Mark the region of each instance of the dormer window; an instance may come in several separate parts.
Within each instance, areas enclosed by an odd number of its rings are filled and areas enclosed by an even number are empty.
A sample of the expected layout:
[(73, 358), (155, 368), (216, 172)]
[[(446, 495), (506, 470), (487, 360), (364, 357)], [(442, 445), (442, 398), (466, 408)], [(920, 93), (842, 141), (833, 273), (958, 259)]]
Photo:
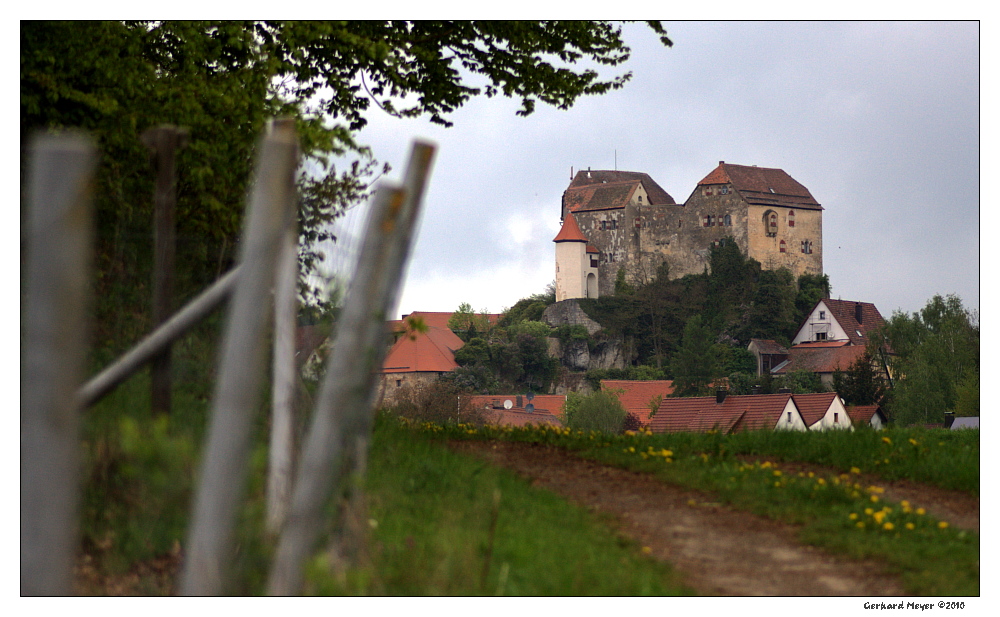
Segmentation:
[(722, 186), (719, 191), (721, 195), (725, 195), (729, 193), (729, 187), (727, 186)]

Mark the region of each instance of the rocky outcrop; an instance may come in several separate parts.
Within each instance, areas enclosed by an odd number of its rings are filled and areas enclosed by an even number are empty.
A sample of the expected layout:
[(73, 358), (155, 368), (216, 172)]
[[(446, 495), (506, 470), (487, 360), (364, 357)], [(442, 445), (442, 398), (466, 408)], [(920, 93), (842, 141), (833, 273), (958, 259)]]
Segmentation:
[(546, 308), (542, 316), (542, 321), (553, 327), (557, 327), (563, 325), (581, 325), (585, 327), (590, 335), (592, 336), (602, 329), (600, 324), (588, 317), (575, 298), (554, 303)]

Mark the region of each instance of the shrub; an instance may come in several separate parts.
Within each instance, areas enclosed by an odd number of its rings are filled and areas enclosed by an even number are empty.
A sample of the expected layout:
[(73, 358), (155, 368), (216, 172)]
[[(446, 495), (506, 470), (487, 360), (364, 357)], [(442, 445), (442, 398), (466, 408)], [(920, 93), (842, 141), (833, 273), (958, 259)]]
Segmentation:
[(398, 416), (414, 421), (444, 424), (459, 422), (481, 425), (492, 421), (492, 415), (473, 406), (470, 398), (465, 391), (446, 381), (439, 380), (427, 384), (405, 385), (398, 390), (388, 410)]
[(615, 394), (600, 390), (589, 395), (568, 397), (564, 410), (567, 427), (576, 430), (589, 431), (593, 430), (608, 433), (619, 433), (624, 429), (627, 413), (618, 398)]

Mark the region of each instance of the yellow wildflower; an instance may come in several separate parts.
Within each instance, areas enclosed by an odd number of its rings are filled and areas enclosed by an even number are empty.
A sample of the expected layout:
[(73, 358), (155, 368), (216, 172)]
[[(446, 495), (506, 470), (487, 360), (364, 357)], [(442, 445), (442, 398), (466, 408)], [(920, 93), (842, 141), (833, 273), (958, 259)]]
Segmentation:
[(672, 450), (662, 449), (660, 455), (664, 457), (671, 457), (673, 454)]
[(818, 478), (817, 480), (817, 484), (821, 485), (825, 485), (826, 483), (825, 479), (822, 478)]
[(905, 508), (910, 506), (910, 502), (909, 504), (908, 500), (902, 500), (900, 503), (901, 506)]
[(876, 503), (879, 501), (879, 497), (877, 495), (873, 494), (870, 496), (870, 500), (874, 503)]
[(914, 446), (918, 446), (919, 444), (920, 443), (916, 440), (912, 438), (909, 438), (908, 442)]
[(872, 517), (874, 517), (873, 518), (877, 524), (882, 524), (882, 522), (885, 517), (885, 513), (881, 511), (877, 512), (875, 512)]
[(871, 516), (874, 512), (872, 508), (865, 508), (864, 513), (867, 515)]
[(887, 437), (883, 437), (882, 436), (881, 441), (889, 445), (893, 444), (892, 443), (891, 439)]
[(923, 516), (926, 512), (925, 508), (919, 507), (916, 510), (916, 514)]
[(905, 525), (905, 527), (907, 530), (911, 530), (915, 529), (915, 525), (911, 522), (907, 522)]
[(633, 447), (629, 447), (628, 450), (631, 453), (635, 453), (635, 448)]
[(886, 522), (883, 526), (883, 527), (886, 531), (890, 531), (894, 529), (894, 525), (890, 522)]
[(859, 516), (855, 513), (850, 513), (848, 518), (851, 520), (856, 520), (858, 517)]
[(783, 473), (779, 470), (775, 470), (772, 472), (775, 477), (780, 477), (782, 474)]
[(648, 455), (645, 453), (640, 453), (641, 458), (644, 460), (648, 459)]
[(850, 472), (851, 473), (856, 475), (861, 473), (861, 470), (857, 467), (851, 467)]
[(782, 486), (779, 480), (774, 482), (774, 487), (780, 487)]
[(856, 527), (860, 529), (864, 529), (865, 528), (865, 524), (863, 521), (859, 521), (856, 523)]
[(809, 478), (813, 478), (815, 476), (814, 472), (810, 472), (812, 471), (808, 472), (808, 476)]
[(642, 547), (642, 552), (645, 554), (650, 554), (653, 552), (652, 551), (651, 547), (647, 546), (643, 546), (645, 547)]
[(635, 432), (631, 430), (627, 430), (623, 433), (627, 436), (635, 436)]
[(938, 521), (938, 527), (941, 529), (945, 529), (949, 526), (948, 522), (944, 521), (940, 521), (939, 523)]

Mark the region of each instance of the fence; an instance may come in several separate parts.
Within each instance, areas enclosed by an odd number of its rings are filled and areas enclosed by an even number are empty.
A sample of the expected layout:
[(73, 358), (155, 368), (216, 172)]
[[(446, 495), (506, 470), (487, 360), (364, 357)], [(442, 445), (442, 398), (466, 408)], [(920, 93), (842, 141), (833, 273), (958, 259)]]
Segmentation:
[(147, 363), (167, 356), (170, 344), (228, 299), (228, 308), (204, 452), (185, 545), (179, 592), (184, 595), (217, 595), (225, 591), (228, 551), (248, 467), (251, 429), (259, 382), (265, 379), (269, 330), (274, 317), (274, 348), (267, 522), (278, 547), (268, 578), (268, 593), (286, 596), (301, 591), (304, 565), (322, 533), (324, 507), (352, 468), (363, 469), (376, 391), (376, 377), (385, 353), (384, 330), (388, 312), (395, 302), (434, 153), (433, 145), (415, 142), (402, 185), (380, 184), (373, 198), (356, 270), (336, 328), (336, 340), (321, 387), (296, 473), (292, 447), (295, 303), (297, 270), (294, 179), (298, 158), (297, 140), (292, 121), (276, 121), (260, 142), (238, 265), (100, 374), (83, 384), (91, 228), (90, 188), (97, 154), (92, 142), (82, 134), (37, 137), (31, 144), (29, 168), (29, 216), (28, 291), (21, 407), (21, 594), (65, 595), (71, 592), (80, 474), (78, 457), (80, 413)]

